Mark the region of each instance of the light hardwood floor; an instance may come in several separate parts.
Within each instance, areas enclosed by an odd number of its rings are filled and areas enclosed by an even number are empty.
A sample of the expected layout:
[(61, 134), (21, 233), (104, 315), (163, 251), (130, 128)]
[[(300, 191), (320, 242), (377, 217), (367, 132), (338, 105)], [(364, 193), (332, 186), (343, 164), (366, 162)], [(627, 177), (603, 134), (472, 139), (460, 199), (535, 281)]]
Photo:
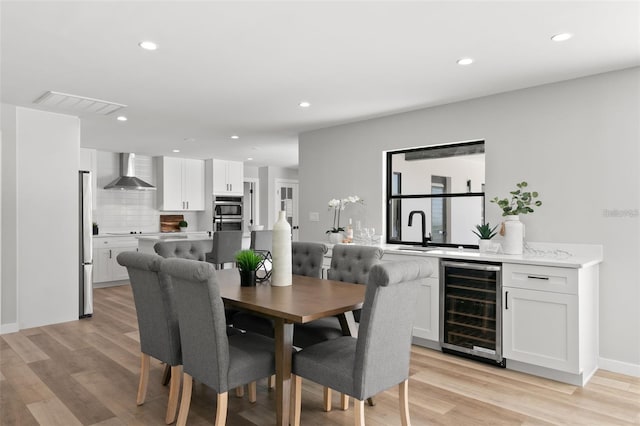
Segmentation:
[[(169, 388), (161, 385), (162, 365), (153, 360), (146, 403), (137, 408), (136, 396), (139, 367), (139, 352), (136, 316), (129, 286), (120, 286), (95, 290), (95, 314), (91, 319), (25, 330), (0, 336), (0, 425), (163, 425)], [(412, 352), (411, 375), (409, 382), (410, 413), (413, 425), (640, 425), (640, 379), (600, 370), (585, 388), (581, 388), (510, 371), (415, 346)], [(275, 423), (274, 406), (275, 392), (267, 390), (266, 381), (258, 384), (258, 401), (253, 405), (245, 398), (230, 397), (228, 425), (248, 426), (269, 425)], [(322, 412), (322, 388), (305, 380), (302, 395), (302, 425), (353, 425), (353, 408), (343, 412), (338, 409), (338, 395), (334, 394), (334, 410), (328, 413)], [(366, 424), (372, 426), (399, 425), (398, 393), (396, 388), (376, 396), (376, 407), (365, 407)], [(188, 425), (213, 425), (215, 396), (211, 389), (195, 384)]]

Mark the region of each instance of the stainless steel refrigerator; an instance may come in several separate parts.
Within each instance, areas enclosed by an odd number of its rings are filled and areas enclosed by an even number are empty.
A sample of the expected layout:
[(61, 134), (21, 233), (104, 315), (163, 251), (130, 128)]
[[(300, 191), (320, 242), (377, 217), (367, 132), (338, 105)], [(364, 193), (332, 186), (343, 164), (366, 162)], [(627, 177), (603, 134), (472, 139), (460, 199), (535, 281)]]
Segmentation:
[(84, 318), (91, 317), (93, 313), (93, 307), (92, 258), (93, 253), (92, 246), (92, 235), (93, 231), (92, 222), (92, 180), (91, 173), (87, 171), (79, 171), (79, 267), (79, 318)]

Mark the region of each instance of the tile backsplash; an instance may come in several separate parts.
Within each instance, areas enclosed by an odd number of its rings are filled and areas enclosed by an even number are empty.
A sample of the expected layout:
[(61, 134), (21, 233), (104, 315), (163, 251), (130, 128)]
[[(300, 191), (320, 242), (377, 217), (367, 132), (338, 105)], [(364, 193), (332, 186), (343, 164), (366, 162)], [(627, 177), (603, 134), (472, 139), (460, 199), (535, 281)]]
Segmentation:
[[(96, 204), (94, 212), (94, 221), (98, 223), (101, 234), (109, 232), (128, 232), (132, 231), (153, 232), (160, 232), (160, 214), (168, 214), (172, 212), (159, 211), (158, 207), (156, 191), (129, 191), (107, 190), (102, 188), (120, 175), (120, 155), (116, 153), (97, 151), (96, 166), (97, 191)], [(152, 156), (135, 155), (135, 173), (137, 177), (157, 187), (155, 167)], [(195, 212), (176, 212), (184, 215), (186, 220), (190, 223), (190, 230), (198, 230), (197, 223), (197, 217)]]

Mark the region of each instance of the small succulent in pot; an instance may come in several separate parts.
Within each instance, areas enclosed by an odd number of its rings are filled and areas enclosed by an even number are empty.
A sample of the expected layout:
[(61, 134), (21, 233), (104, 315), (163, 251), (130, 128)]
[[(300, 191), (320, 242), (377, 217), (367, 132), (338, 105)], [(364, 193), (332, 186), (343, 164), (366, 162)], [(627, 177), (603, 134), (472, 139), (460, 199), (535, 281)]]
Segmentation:
[(491, 227), (489, 223), (481, 224), (475, 226), (476, 230), (471, 231), (482, 240), (489, 240), (494, 237), (497, 233), (497, 226)]
[(187, 229), (188, 225), (188, 224), (185, 220), (181, 220), (180, 222), (179, 220), (178, 227), (179, 227), (181, 231), (185, 231)]

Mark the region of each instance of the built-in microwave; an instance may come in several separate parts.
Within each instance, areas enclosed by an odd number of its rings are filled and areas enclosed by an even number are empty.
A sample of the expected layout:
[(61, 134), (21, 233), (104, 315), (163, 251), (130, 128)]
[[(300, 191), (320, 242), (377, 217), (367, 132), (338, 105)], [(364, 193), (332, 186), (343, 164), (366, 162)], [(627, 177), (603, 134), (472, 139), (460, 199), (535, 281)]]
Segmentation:
[(242, 197), (233, 197), (219, 196), (215, 198), (214, 205), (214, 217), (229, 218), (242, 219), (243, 211), (243, 206)]

